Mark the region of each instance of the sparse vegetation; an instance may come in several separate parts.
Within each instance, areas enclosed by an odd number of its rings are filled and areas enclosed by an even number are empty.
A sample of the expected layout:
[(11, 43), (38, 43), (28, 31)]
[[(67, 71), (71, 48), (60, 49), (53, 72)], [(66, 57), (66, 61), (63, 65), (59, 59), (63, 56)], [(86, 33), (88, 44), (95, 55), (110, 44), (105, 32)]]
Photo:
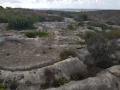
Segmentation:
[(64, 20), (64, 18), (60, 16), (47, 16), (46, 21), (52, 22), (59, 21), (59, 22)]
[(6, 90), (6, 86), (2, 84), (0, 84), (0, 90)]
[(9, 20), (5, 17), (0, 17), (0, 23), (7, 23), (8, 21)]
[(84, 26), (84, 22), (79, 22), (78, 25), (79, 26), (83, 27)]
[(109, 22), (105, 22), (109, 25), (115, 25), (115, 23), (113, 22), (107, 21)]
[(117, 30), (112, 30), (105, 33), (107, 37), (107, 38), (112, 39), (116, 39), (120, 38), (120, 30), (119, 29)]
[(71, 74), (71, 80), (76, 80), (74, 81), (78, 80), (81, 80), (85, 78), (85, 77), (79, 74), (80, 73), (74, 73), (76, 74)]
[(46, 68), (44, 74), (46, 78), (46, 82), (40, 86), (42, 87), (40, 88), (44, 89), (49, 88), (49, 87), (54, 85), (55, 77), (55, 73), (54, 69), (50, 69)]
[(85, 42), (80, 42), (77, 44), (84, 45), (87, 43)]
[(75, 30), (76, 29), (74, 25), (71, 24), (67, 26), (67, 30)]
[[(117, 12), (113, 14), (106, 14), (102, 11), (79, 12), (63, 11), (41, 10), (35, 10), (16, 8), (11, 8), (7, 7), (5, 10), (3, 7), (0, 7), (0, 47), (0, 56), (1, 60), (0, 70), (1, 68), (0, 75), (1, 75), (0, 82), (0, 90), (4, 90), (9, 89), (13, 90), (25, 88), (28, 89), (35, 88), (41, 90), (57, 87), (69, 82), (69, 80), (73, 81), (82, 80), (87, 78), (93, 76), (95, 77), (98, 72), (114, 65), (120, 64), (120, 60), (119, 54), (120, 48), (118, 44), (120, 44), (119, 40), (120, 36), (120, 31), (119, 26), (115, 25), (120, 23), (118, 18), (120, 15), (117, 15)], [(112, 71), (117, 70), (114, 66)], [(66, 84), (65, 87), (59, 87), (63, 89), (66, 88)], [(117, 19), (114, 20), (114, 17), (117, 17)], [(5, 30), (5, 27), (10, 30)], [(40, 80), (36, 81), (38, 77)], [(68, 86), (71, 85), (71, 81), (70, 84), (67, 84)], [(108, 12), (112, 13), (112, 10)], [(8, 73), (10, 75), (4, 75)], [(33, 75), (27, 75), (31, 73)], [(33, 83), (32, 80), (36, 80)], [(25, 82), (22, 85), (21, 82)], [(109, 72), (112, 69), (110, 68)], [(98, 77), (93, 79), (100, 78)], [(72, 67), (70, 66), (72, 63)], [(38, 27), (38, 29), (35, 28)], [(119, 71), (113, 73), (113, 74)], [(95, 83), (96, 81), (92, 83)]]
[(43, 22), (47, 20), (46, 19), (44, 16), (39, 16), (38, 19), (39, 22)]
[(43, 37), (48, 35), (48, 33), (46, 32), (29, 32), (25, 34), (26, 36), (30, 38), (34, 38), (38, 36), (39, 37)]
[[(111, 28), (106, 25), (102, 23), (94, 22), (89, 22), (88, 25), (90, 25), (92, 27), (92, 26), (97, 27), (101, 27), (103, 31), (104, 30), (108, 30), (106, 29)], [(91, 29), (92, 29), (93, 28), (91, 28)]]
[(64, 77), (61, 78), (55, 80), (55, 86), (59, 86), (63, 85), (69, 81)]
[(103, 33), (97, 33), (96, 35), (92, 36), (86, 36), (89, 37), (89, 42), (87, 42), (87, 47), (89, 51), (91, 54), (91, 56), (94, 60), (95, 65), (101, 68), (107, 68), (113, 65), (113, 58), (110, 57), (112, 53), (113, 55), (117, 49), (118, 51), (118, 47), (114, 40), (110, 41), (107, 39)]
[(85, 41), (85, 43), (92, 42), (90, 41), (94, 38), (96, 38), (96, 32), (93, 31), (90, 31), (86, 32), (83, 36), (83, 37)]
[(71, 80), (79, 80), (79, 75), (77, 74), (72, 74), (71, 76)]
[(60, 57), (59, 61), (65, 60), (66, 59), (70, 57), (68, 56), (76, 57), (77, 55), (75, 51), (76, 50), (70, 49), (66, 49), (64, 50), (60, 53)]
[(94, 30), (94, 28), (95, 27), (91, 26), (86, 27), (91, 30)]
[(4, 9), (4, 7), (0, 6), (0, 9)]
[(77, 21), (88, 21), (89, 20), (87, 15), (83, 14), (79, 15), (74, 19)]

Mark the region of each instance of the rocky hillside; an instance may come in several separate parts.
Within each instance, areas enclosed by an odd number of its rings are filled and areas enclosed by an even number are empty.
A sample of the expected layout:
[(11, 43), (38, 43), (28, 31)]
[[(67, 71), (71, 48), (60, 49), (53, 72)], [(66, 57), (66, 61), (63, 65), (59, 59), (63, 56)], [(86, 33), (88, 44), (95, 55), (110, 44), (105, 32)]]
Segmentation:
[[(44, 11), (17, 9), (9, 9), (4, 10), (3, 8), (0, 17), (0, 90), (120, 90), (120, 28), (119, 24), (116, 24), (117, 20), (119, 21), (119, 15), (120, 15), (119, 11), (101, 11), (81, 12), (83, 13), (77, 12), (49, 11)], [(109, 13), (113, 13), (114, 15), (108, 17)], [(6, 15), (10, 12), (10, 16)], [(106, 19), (109, 18), (109, 21)]]

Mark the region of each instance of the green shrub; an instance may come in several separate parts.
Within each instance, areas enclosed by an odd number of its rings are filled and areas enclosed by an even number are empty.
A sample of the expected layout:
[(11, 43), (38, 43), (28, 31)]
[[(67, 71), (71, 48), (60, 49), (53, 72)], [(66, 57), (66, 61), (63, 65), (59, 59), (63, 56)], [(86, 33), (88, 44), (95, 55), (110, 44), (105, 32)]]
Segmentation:
[(46, 78), (45, 82), (46, 81), (44, 84), (43, 86), (42, 84), (42, 88), (45, 88), (43, 89), (48, 88), (49, 88), (49, 87), (54, 85), (55, 77), (55, 73), (54, 69), (50, 69), (46, 68), (44, 73)]
[(38, 17), (38, 21), (41, 22), (42, 22), (46, 21), (46, 18), (42, 16), (40, 17)]
[(105, 22), (110, 25), (115, 25), (115, 23), (110, 21), (107, 21), (109, 22)]
[(3, 11), (4, 7), (0, 6), (0, 7), (0, 11), (2, 9)]
[(25, 34), (28, 38), (35, 38), (36, 36), (36, 34), (31, 32), (29, 32)]
[(75, 18), (75, 20), (80, 21), (88, 21), (89, 20), (87, 15), (83, 14), (78, 16)]
[(71, 76), (71, 80), (79, 80), (79, 75), (77, 74), (72, 74)]
[(96, 36), (96, 32), (92, 31), (86, 31), (88, 32), (78, 34), (77, 36), (78, 36), (86, 41), (82, 42), (80, 42), (77, 44), (84, 45), (89, 42)]
[(59, 86), (63, 85), (69, 81), (65, 78), (63, 76), (62, 78), (56, 79), (55, 82), (55, 86)]
[(71, 24), (67, 26), (67, 29), (70, 30), (75, 30), (76, 29), (74, 25)]
[(80, 42), (77, 44), (84, 45), (87, 43), (85, 42)]
[(71, 80), (76, 80), (74, 81), (78, 80), (81, 80), (85, 78), (85, 76), (80, 75), (82, 74), (74, 73), (76, 74), (71, 74)]
[(83, 39), (84, 37), (84, 33), (80, 33), (76, 35)]
[(41, 37), (47, 36), (49, 34), (46, 32), (29, 32), (25, 34), (27, 37), (31, 38), (35, 38), (36, 36)]
[(91, 40), (95, 38), (96, 37), (96, 33), (93, 31), (89, 31), (85, 33), (83, 37), (84, 38), (86, 43), (91, 42)]
[(83, 27), (84, 26), (84, 22), (79, 22), (78, 25), (79, 26)]
[(0, 23), (7, 23), (8, 21), (9, 20), (5, 17), (0, 17)]
[(86, 27), (91, 30), (94, 30), (94, 28), (95, 27), (91, 26)]
[(94, 22), (89, 22), (88, 25), (97, 27), (101, 27), (103, 31), (104, 30), (107, 30), (109, 27), (106, 25), (102, 23)]
[(9, 19), (8, 23), (8, 27), (6, 28), (10, 29), (17, 30), (32, 29), (35, 29), (35, 26), (33, 25), (35, 21), (33, 20), (35, 19), (29, 18), (12, 18), (10, 19)]
[(6, 86), (2, 84), (0, 84), (0, 90), (6, 90)]

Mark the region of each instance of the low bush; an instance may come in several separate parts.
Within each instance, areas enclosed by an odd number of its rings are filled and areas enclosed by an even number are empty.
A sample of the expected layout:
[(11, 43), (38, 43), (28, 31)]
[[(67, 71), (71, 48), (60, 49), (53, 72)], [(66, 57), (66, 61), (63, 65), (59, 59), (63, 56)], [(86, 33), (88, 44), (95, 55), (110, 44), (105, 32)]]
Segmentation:
[(83, 14), (79, 15), (74, 19), (77, 21), (88, 21), (89, 20), (87, 15)]
[(49, 34), (46, 32), (29, 32), (25, 34), (28, 38), (35, 38), (36, 36), (41, 37), (47, 36)]
[(6, 86), (2, 84), (0, 84), (0, 90), (6, 90)]
[(84, 39), (86, 43), (91, 42), (92, 39), (96, 38), (96, 32), (92, 31), (87, 31), (83, 36)]
[(64, 77), (61, 78), (57, 79), (56, 79), (54, 83), (55, 83), (55, 86), (59, 86), (63, 85), (69, 81)]
[(84, 22), (80, 22), (76, 25), (83, 27), (84, 26)]
[(12, 30), (11, 29), (15, 30), (19, 30), (32, 29), (36, 29), (34, 25), (33, 25), (35, 21), (33, 20), (35, 19), (29, 18), (12, 18), (8, 20), (8, 24), (7, 29), (8, 29)]
[(115, 25), (115, 23), (113, 22), (107, 21), (109, 22), (105, 22), (109, 25)]
[(67, 30), (75, 30), (76, 29), (74, 25), (71, 24), (67, 26)]
[(80, 42), (77, 44), (84, 45), (87, 43), (85, 42)]
[(77, 73), (73, 74), (71, 74), (71, 80), (76, 80), (74, 81), (79, 80), (85, 79), (83, 78), (85, 77)]
[(113, 39), (117, 39), (120, 38), (120, 30), (119, 29), (117, 30), (112, 30), (108, 32), (105, 33), (107, 37), (107, 38), (111, 39), (115, 38)]
[(75, 51), (76, 50), (70, 49), (66, 49), (61, 52), (60, 53), (59, 57), (60, 56), (59, 62), (60, 61), (65, 60), (66, 59), (70, 57), (68, 56), (76, 57), (77, 55)]
[(45, 68), (44, 74), (45, 76), (45, 83), (41, 84), (41, 86), (40, 86), (42, 90), (44, 90), (54, 85), (55, 77), (55, 73), (54, 69), (51, 69)]
[(103, 31), (104, 30), (107, 30), (109, 27), (106, 25), (102, 23), (94, 22), (89, 22), (88, 25), (97, 27), (101, 27)]
[(95, 27), (91, 26), (86, 27), (91, 30), (94, 30), (94, 28)]
[(117, 42), (113, 40), (109, 41), (106, 37), (104, 33), (96, 33), (96, 35), (91, 37), (89, 41), (88, 43), (87, 41), (87, 46), (89, 53), (90, 51), (91, 56), (94, 60), (95, 65), (101, 68), (107, 68), (112, 66), (113, 64), (114, 66), (113, 59), (112, 57), (111, 59), (111, 55), (115, 53), (116, 49), (117, 51), (119, 47), (118, 46), (116, 43)]
[(5, 17), (0, 17), (0, 23), (8, 23), (8, 19)]
[(42, 16), (40, 17), (38, 17), (38, 21), (41, 22), (42, 22), (46, 21), (46, 18)]
[(1, 6), (0, 5), (0, 10), (3, 10), (5, 8)]

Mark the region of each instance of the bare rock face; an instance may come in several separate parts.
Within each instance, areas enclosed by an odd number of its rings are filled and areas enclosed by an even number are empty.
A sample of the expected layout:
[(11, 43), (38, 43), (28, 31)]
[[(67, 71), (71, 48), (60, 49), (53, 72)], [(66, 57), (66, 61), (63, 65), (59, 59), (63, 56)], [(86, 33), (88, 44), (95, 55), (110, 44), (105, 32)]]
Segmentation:
[(54, 88), (48, 89), (46, 90), (120, 90), (120, 65), (112, 67), (108, 69), (107, 69), (104, 71), (98, 74), (96, 77), (90, 78), (80, 81), (73, 82), (73, 81), (67, 84), (65, 84), (65, 85), (58, 88)]
[(47, 68), (52, 68), (56, 71), (57, 71), (56, 77), (59, 78), (64, 77), (70, 79), (70, 75), (72, 74), (79, 73), (83, 74), (87, 73), (87, 68), (83, 63), (82, 61), (77, 58), (69, 58), (64, 61), (60, 62), (59, 62), (55, 64), (52, 66), (51, 66)]

